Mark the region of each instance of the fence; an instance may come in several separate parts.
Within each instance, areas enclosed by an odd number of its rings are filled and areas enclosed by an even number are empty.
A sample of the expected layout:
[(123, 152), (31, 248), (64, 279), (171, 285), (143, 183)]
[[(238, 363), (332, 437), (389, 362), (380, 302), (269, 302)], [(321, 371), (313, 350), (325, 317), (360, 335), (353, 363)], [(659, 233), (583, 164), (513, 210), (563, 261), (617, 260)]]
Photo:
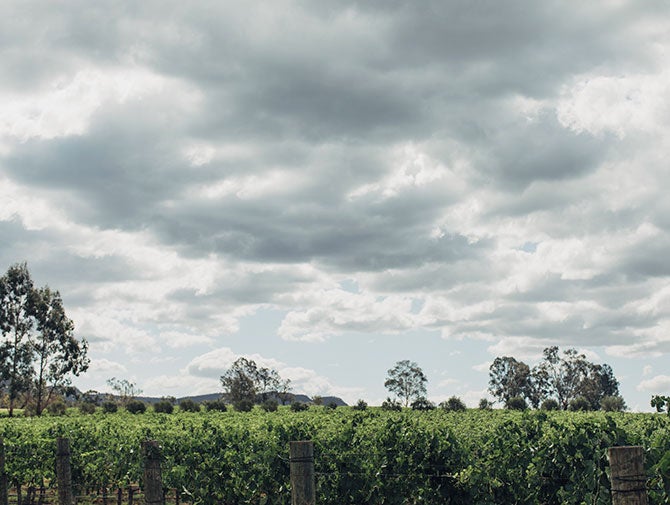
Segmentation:
[[(639, 446), (609, 447), (608, 454), (613, 505), (647, 505), (648, 501), (644, 463), (644, 449)], [(291, 496), (291, 505), (316, 505), (315, 465), (313, 443), (309, 441), (295, 441), (289, 443), (289, 453)], [(161, 471), (161, 449), (156, 441), (148, 440), (142, 443), (142, 454), (144, 463), (143, 502), (148, 505), (164, 505), (166, 500)], [(69, 438), (58, 437), (56, 447), (56, 473), (57, 501), (59, 505), (75, 505), (76, 499), (73, 492), (70, 445)], [(9, 489), (5, 465), (6, 457), (4, 443), (0, 439), (0, 505), (9, 505)], [(17, 488), (17, 504), (22, 505), (21, 488)], [(44, 504), (44, 489), (41, 489), (38, 505)], [(133, 505), (133, 493), (130, 487), (128, 498), (129, 505)], [(121, 489), (116, 497), (118, 505), (122, 503)], [(175, 490), (175, 502), (179, 504), (179, 493)], [(28, 502), (34, 501), (29, 498)]]

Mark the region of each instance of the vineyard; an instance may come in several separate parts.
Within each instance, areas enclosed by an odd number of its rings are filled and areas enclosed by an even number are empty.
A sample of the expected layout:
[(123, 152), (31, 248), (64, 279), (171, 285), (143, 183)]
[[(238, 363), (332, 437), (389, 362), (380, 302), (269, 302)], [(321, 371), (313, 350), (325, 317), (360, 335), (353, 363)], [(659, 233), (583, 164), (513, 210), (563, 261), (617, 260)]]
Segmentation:
[[(472, 410), (465, 412), (387, 412), (375, 409), (360, 411), (343, 408), (333, 410), (314, 407), (306, 412), (223, 412), (133, 415), (128, 413), (81, 415), (59, 417), (0, 419), (0, 436), (4, 438), (9, 486), (43, 491), (54, 485), (56, 437), (70, 438), (73, 480), (78, 495), (91, 494), (112, 504), (122, 499), (127, 503), (127, 490), (142, 484), (141, 442), (153, 438), (161, 447), (163, 483), (180, 503), (255, 504), (290, 504), (288, 441), (313, 440), (318, 504), (515, 504), (611, 504), (606, 448), (619, 445), (643, 445), (650, 502), (657, 505), (670, 500), (670, 417), (661, 414), (530, 412)], [(38, 502), (35, 490), (30, 501)]]

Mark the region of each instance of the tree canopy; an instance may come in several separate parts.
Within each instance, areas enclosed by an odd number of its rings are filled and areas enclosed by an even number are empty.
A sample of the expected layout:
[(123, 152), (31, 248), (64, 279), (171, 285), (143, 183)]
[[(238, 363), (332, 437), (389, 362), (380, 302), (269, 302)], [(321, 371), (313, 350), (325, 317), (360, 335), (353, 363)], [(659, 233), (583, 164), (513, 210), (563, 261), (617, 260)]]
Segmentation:
[[(616, 404), (622, 409), (626, 407), (619, 393), (619, 384), (610, 365), (592, 363), (574, 349), (567, 349), (560, 355), (558, 346), (552, 346), (544, 349), (542, 360), (532, 369), (524, 363), (508, 356), (496, 358), (490, 368), (489, 392), (501, 402), (506, 403), (512, 398), (517, 397), (523, 398), (535, 407), (548, 400), (554, 400), (562, 410), (567, 410), (572, 405), (579, 405), (590, 410), (611, 409)], [(605, 400), (607, 407), (602, 406)]]
[(259, 366), (253, 360), (240, 356), (220, 378), (227, 400), (231, 402), (235, 408), (242, 407), (246, 405), (265, 402), (273, 395), (278, 396), (283, 401), (291, 388), (289, 379), (282, 379), (277, 371), (273, 369)]
[(35, 288), (26, 263), (12, 265), (0, 279), (0, 378), (9, 398), (9, 415), (12, 416), (15, 403), (20, 394), (32, 393), (35, 403), (35, 411), (39, 416), (55, 390), (69, 384), (72, 376), (77, 376), (87, 370), (89, 362), (87, 355), (87, 344), (85, 340), (78, 341), (74, 335), (74, 323), (66, 316), (60, 293), (47, 287)]
[(405, 407), (409, 406), (412, 401), (424, 397), (426, 393), (426, 384), (428, 379), (417, 363), (406, 360), (402, 360), (397, 362), (393, 368), (388, 370), (386, 379), (384, 386), (392, 393), (402, 399)]

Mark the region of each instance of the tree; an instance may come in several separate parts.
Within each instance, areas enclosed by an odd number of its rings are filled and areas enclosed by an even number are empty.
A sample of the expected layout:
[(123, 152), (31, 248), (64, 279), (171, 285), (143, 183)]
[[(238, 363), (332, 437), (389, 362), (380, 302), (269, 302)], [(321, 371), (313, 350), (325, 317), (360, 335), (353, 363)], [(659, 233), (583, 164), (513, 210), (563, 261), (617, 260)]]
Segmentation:
[(14, 402), (21, 393), (27, 393), (34, 387), (36, 400), (35, 413), (39, 416), (55, 391), (69, 384), (71, 376), (77, 376), (88, 368), (87, 347), (86, 340), (78, 341), (74, 336), (74, 323), (66, 316), (60, 293), (47, 287), (36, 289), (30, 275), (26, 263), (12, 265), (4, 276), (0, 277), (0, 328), (3, 336), (0, 345), (0, 378), (8, 389), (9, 403), (9, 416), (13, 415)]
[(414, 362), (407, 360), (397, 361), (395, 366), (387, 372), (387, 377), (384, 386), (391, 392), (403, 400), (405, 407), (409, 406), (411, 400), (425, 396), (426, 392), (426, 388), (427, 378), (421, 368)]
[(505, 356), (495, 358), (489, 369), (489, 392), (502, 403), (506, 404), (511, 398), (520, 397), (528, 399), (531, 403), (536, 404), (536, 395), (535, 395), (530, 367), (523, 362), (519, 361), (512, 357)]
[(137, 387), (136, 384), (125, 379), (117, 379), (115, 376), (107, 380), (107, 384), (114, 390), (119, 398), (121, 405), (125, 406), (137, 396), (141, 394), (142, 390)]
[(20, 393), (28, 391), (33, 374), (32, 363), (32, 352), (29, 339), (36, 324), (34, 312), (34, 287), (26, 263), (12, 265), (5, 275), (0, 278), (0, 328), (2, 335), (2, 342), (0, 346), (0, 377), (7, 390), (9, 401), (9, 417), (13, 416), (14, 404)]
[(543, 359), (533, 372), (535, 381), (543, 393), (543, 398), (554, 398), (563, 410), (568, 409), (571, 401), (579, 398), (578, 407), (583, 408), (587, 405), (590, 410), (600, 410), (602, 400), (606, 397), (620, 397), (618, 386), (619, 382), (614, 375), (612, 368), (606, 364), (600, 365), (589, 362), (584, 354), (580, 354), (574, 349), (566, 349), (560, 357), (557, 345), (544, 349)]
[(35, 357), (35, 367), (37, 375), (35, 382), (36, 396), (36, 414), (40, 416), (44, 407), (48, 403), (54, 391), (71, 383), (70, 376), (78, 376), (88, 369), (89, 361), (87, 357), (88, 346), (86, 340), (78, 341), (74, 336), (74, 323), (66, 316), (60, 294), (45, 286), (34, 293), (35, 299), (34, 303), (37, 322), (37, 332), (33, 342), (33, 350)]
[(290, 390), (290, 380), (282, 380), (277, 371), (269, 368), (259, 368), (254, 361), (244, 357), (239, 357), (232, 365), (230, 369), (226, 370), (220, 379), (228, 400), (235, 405), (241, 402), (251, 402), (252, 405), (258, 401), (261, 403), (269, 399), (273, 394), (282, 397)]

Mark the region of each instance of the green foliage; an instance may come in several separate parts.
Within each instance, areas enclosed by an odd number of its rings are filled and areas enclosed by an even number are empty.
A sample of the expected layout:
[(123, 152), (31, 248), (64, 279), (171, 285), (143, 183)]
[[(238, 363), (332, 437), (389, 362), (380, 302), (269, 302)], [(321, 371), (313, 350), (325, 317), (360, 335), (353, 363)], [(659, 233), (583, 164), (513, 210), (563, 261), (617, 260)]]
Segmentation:
[(117, 412), (118, 408), (117, 404), (114, 402), (110, 401), (106, 401), (102, 403), (102, 409), (104, 413), (108, 414)]
[(95, 413), (97, 408), (95, 404), (87, 402), (80, 402), (78, 406), (79, 411), (83, 414), (91, 414)]
[(440, 408), (446, 411), (455, 412), (462, 411), (466, 411), (466, 406), (464, 402), (460, 398), (456, 396), (452, 396), (447, 400), (440, 403)]
[(543, 401), (540, 408), (545, 411), (552, 411), (559, 410), (560, 408), (559, 402), (552, 398), (550, 398)]
[(139, 400), (131, 400), (126, 404), (125, 409), (132, 414), (140, 414), (146, 412), (146, 404)]
[(492, 409), (493, 405), (491, 401), (486, 398), (481, 398), (479, 402), (478, 407), (480, 410), (488, 410)]
[(161, 413), (172, 414), (174, 409), (173, 404), (168, 400), (160, 400), (153, 405), (154, 412)]
[(39, 486), (42, 479), (54, 482), (55, 436), (66, 435), (71, 439), (72, 471), (75, 484), (83, 488), (122, 487), (142, 481), (141, 443), (148, 437), (157, 440), (161, 448), (164, 487), (181, 489), (191, 503), (262, 503), (276, 505), (290, 502), (288, 441), (308, 439), (314, 441), (317, 478), (317, 502), (326, 505), (355, 504), (525, 504), (610, 505), (612, 500), (607, 470), (607, 448), (619, 445), (640, 445), (644, 447), (651, 505), (667, 503), (670, 497), (670, 417), (655, 414), (489, 410), (469, 409), (461, 415), (446, 415), (440, 409), (427, 412), (339, 409), (327, 413), (321, 408), (297, 414), (282, 408), (270, 415), (258, 408), (249, 413), (176, 413), (168, 417), (150, 412), (136, 417), (123, 410), (106, 416), (77, 416), (0, 419), (0, 434), (7, 450), (6, 469), (10, 482)]
[(228, 407), (225, 401), (221, 400), (212, 400), (203, 402), (206, 411), (212, 411), (227, 412)]
[(268, 399), (261, 404), (261, 408), (266, 412), (276, 412), (278, 409), (278, 403), (276, 400), (272, 399)]
[(186, 398), (180, 401), (179, 406), (180, 410), (184, 412), (189, 412), (196, 413), (201, 411), (200, 407), (199, 403), (198, 403), (193, 400), (189, 398)]
[(309, 406), (306, 404), (298, 401), (294, 401), (291, 405), (290, 407), (291, 411), (295, 412), (299, 412), (308, 410)]
[(243, 398), (233, 402), (233, 409), (238, 412), (249, 412), (253, 409), (254, 405), (253, 401), (249, 399)]
[(426, 390), (427, 377), (417, 363), (406, 360), (402, 360), (397, 362), (393, 368), (388, 370), (386, 379), (384, 385), (389, 391), (403, 400), (405, 407), (409, 406), (410, 402), (425, 396)]
[(352, 409), (360, 411), (364, 411), (368, 408), (368, 404), (363, 399), (359, 399), (357, 403), (352, 407)]
[(65, 414), (67, 410), (67, 406), (64, 401), (60, 398), (59, 398), (49, 404), (46, 409), (49, 414), (57, 416), (60, 416)]
[(578, 396), (570, 400), (568, 406), (568, 410), (573, 411), (586, 411), (590, 410), (590, 403), (586, 398), (582, 396)]
[(657, 412), (662, 412), (665, 410), (670, 416), (670, 397), (661, 395), (654, 395), (651, 400), (651, 406), (655, 408)]
[(391, 398), (387, 397), (387, 398), (381, 405), (381, 409), (387, 411), (400, 411), (402, 410), (402, 406), (400, 402)]
[(528, 406), (524, 398), (520, 396), (516, 396), (511, 398), (506, 402), (505, 407), (510, 410), (527, 410)]

